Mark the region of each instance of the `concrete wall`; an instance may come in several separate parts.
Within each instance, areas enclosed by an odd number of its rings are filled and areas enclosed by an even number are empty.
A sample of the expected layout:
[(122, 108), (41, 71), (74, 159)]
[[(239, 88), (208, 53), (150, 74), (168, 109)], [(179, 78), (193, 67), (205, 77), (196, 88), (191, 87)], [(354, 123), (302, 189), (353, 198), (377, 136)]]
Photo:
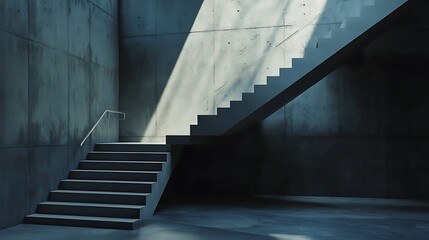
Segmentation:
[(279, 68), (290, 66), (292, 57), (302, 57), (305, 47), (316, 47), (317, 38), (329, 36), (332, 29), (340, 26), (345, 16), (358, 16), (361, 4), (368, 4), (368, 0), (351, 1), (343, 0), (269, 0), (265, 1), (217, 0), (178, 0), (174, 1), (160, 0), (139, 1), (135, 0), (122, 0), (120, 4), (120, 30), (121, 67), (120, 108), (128, 113), (132, 120), (122, 124), (120, 128), (120, 138), (125, 141), (163, 141), (166, 134), (189, 134), (190, 124), (196, 124), (197, 114), (216, 114), (216, 107), (228, 107), (231, 100), (239, 100), (243, 92), (253, 91), (254, 84), (264, 84), (268, 75), (278, 75)]
[(257, 126), (235, 137), (223, 139), (212, 146), (198, 146), (188, 147), (177, 166), (168, 189), (169, 197), (201, 198), (207, 195), (215, 196), (253, 194), (343, 196), (364, 197), (419, 198), (429, 198), (429, 81), (429, 47), (427, 46), (429, 31), (427, 12), (429, 3), (424, 4), (420, 2), (418, 6), (413, 8), (396, 24), (365, 49), (289, 104), (285, 106)]
[(265, 194), (320, 195), (422, 198), (429, 197), (429, 88), (428, 78), (429, 52), (427, 45), (429, 33), (428, 19), (426, 13), (429, 5), (420, 3), (399, 23), (366, 48), (365, 52), (355, 57), (289, 104), (264, 121), (262, 125), (259, 192)]
[(37, 203), (45, 200), (49, 191), (56, 188), (60, 180), (66, 177), (70, 168), (74, 168), (79, 160), (83, 157), (96, 141), (115, 141), (118, 137), (118, 126), (117, 119), (105, 120), (90, 141), (82, 148), (77, 146), (105, 109), (118, 109), (118, 15), (116, 0), (103, 1), (71, 0), (62, 1), (50, 0), (46, 1), (32, 0), (0, 0), (0, 166), (0, 229), (21, 223), (24, 216), (34, 211)]

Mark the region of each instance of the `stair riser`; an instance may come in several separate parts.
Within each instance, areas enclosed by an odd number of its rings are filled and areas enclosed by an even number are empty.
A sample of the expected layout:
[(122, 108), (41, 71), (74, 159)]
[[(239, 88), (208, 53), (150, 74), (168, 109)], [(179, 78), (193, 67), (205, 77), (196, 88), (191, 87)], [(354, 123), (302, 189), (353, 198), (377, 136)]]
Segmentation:
[(129, 144), (96, 144), (95, 149), (97, 151), (101, 151), (122, 152), (166, 152), (170, 151), (169, 147), (166, 145), (149, 145)]
[(134, 196), (120, 195), (98, 194), (88, 194), (78, 193), (80, 194), (72, 193), (61, 193), (51, 192), (49, 196), (49, 201), (77, 202), (98, 203), (118, 204), (141, 205), (146, 205), (146, 196)]
[(133, 229), (133, 223), (104, 222), (98, 221), (76, 220), (58, 219), (40, 218), (36, 218), (28, 217), (26, 218), (25, 219), (25, 223), (32, 224), (53, 225), (65, 226), (86, 227), (102, 228), (123, 229), (129, 230)]
[(163, 154), (139, 153), (138, 154), (132, 153), (89, 153), (87, 159), (90, 160), (122, 160), (143, 161), (156, 161), (165, 162), (167, 159), (167, 154)]
[(91, 172), (74, 172), (72, 171), (69, 176), (72, 179), (78, 179), (99, 180), (112, 180), (133, 181), (156, 181), (157, 179), (157, 174), (155, 173), (113, 173)]
[(150, 184), (145, 184), (123, 183), (104, 183), (82, 182), (66, 182), (64, 181), (60, 183), (60, 190), (71, 190), (94, 191), (100, 191), (123, 192), (131, 192), (146, 193), (150, 193), (152, 185)]
[(104, 217), (123, 218), (133, 218), (140, 219), (140, 209), (128, 209), (124, 208), (104, 207), (79, 206), (51, 205), (38, 204), (37, 213), (49, 214), (72, 215)]
[(80, 170), (81, 169), (92, 170), (120, 170), (141, 171), (161, 171), (162, 169), (162, 164), (160, 163), (143, 163), (139, 164), (135, 163), (131, 164), (115, 163), (85, 163), (81, 162), (79, 165)]

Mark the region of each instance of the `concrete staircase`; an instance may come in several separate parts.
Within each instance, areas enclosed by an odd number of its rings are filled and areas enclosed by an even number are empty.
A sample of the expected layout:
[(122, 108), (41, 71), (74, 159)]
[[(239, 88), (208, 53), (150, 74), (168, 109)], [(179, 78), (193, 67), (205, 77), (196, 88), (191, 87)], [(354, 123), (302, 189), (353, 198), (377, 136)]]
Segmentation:
[[(315, 84), (335, 69), (356, 51), (361, 49), (368, 43), (373, 40), (395, 20), (405, 8), (407, 0), (375, 0), (373, 1), (362, 1), (361, 16), (347, 18), (342, 27), (333, 30), (330, 38), (319, 39), (317, 47), (307, 47), (304, 58), (293, 59), (292, 68), (286, 68), (280, 69), (280, 76), (268, 77), (266, 85), (255, 85), (253, 93), (242, 93), (242, 101), (231, 101), (229, 108), (217, 108), (217, 115), (198, 115), (198, 124), (191, 126), (191, 138), (231, 135), (263, 120)], [(179, 136), (167, 136), (167, 143), (178, 143), (190, 141)]]
[[(141, 224), (143, 219), (152, 216), (166, 185), (172, 169), (172, 162), (168, 147), (163, 145), (112, 143), (110, 144), (97, 144), (94, 151), (89, 153), (87, 159), (80, 162), (78, 169), (70, 172), (69, 178), (60, 182), (59, 189), (51, 192), (47, 201), (39, 204), (36, 213), (25, 217), (25, 223), (128, 229), (132, 229)], [(346, 59), (356, 51), (372, 40), (398, 16), (407, 0), (375, 0), (374, 4), (362, 6), (361, 16), (347, 19), (343, 27), (332, 31), (332, 38), (319, 39), (317, 47), (307, 48), (304, 59), (293, 59), (293, 67), (280, 69), (280, 75), (275, 77), (268, 77), (267, 85), (256, 85), (254, 93), (244, 93), (241, 101), (232, 101), (229, 108), (219, 108), (216, 115), (198, 116), (198, 125), (191, 126), (191, 137), (219, 136), (233, 134), (253, 124), (261, 121), (309, 88), (335, 69)], [(183, 143), (181, 137), (167, 136), (167, 143)]]
[(168, 145), (159, 145), (124, 143), (110, 143), (108, 144), (96, 144), (95, 151), (89, 153), (86, 160), (82, 160), (79, 164), (78, 169), (70, 171), (69, 178), (60, 182), (59, 189), (49, 193), (48, 201), (39, 204), (35, 214), (28, 215), (25, 219), (25, 223), (36, 224), (110, 228), (127, 229), (132, 229), (141, 224), (142, 220), (152, 216), (157, 205), (171, 173), (172, 163)]

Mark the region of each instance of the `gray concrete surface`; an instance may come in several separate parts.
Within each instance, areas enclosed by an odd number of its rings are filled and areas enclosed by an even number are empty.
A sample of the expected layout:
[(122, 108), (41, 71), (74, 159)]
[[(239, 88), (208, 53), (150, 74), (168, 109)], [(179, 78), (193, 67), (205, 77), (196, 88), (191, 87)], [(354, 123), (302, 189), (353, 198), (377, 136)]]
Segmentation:
[[(195, 150), (187, 163), (179, 168), (179, 185), (188, 187), (188, 193), (197, 194), (190, 190), (248, 193), (344, 195), (382, 197), (428, 197), (427, 135), (429, 130), (427, 94), (427, 32), (425, 3), (414, 9), (415, 14), (367, 48), (366, 53), (349, 62), (292, 103), (279, 111), (262, 124), (262, 135), (259, 130), (249, 131), (238, 144), (233, 138), (227, 148)], [(19, 224), (22, 220), (70, 168), (74, 168), (93, 144), (79, 148), (77, 144), (88, 128), (106, 108), (118, 109), (117, 22), (117, 1), (91, 1), (79, 0), (38, 2), (22, 0), (2, 0), (0, 4), (0, 54), (8, 61), (0, 61), (0, 168), (0, 212), (7, 216), (0, 218), (0, 229)], [(214, 113), (214, 106), (218, 106), (259, 80), (258, 75), (265, 76), (277, 71), (276, 64), (288, 65), (291, 56), (302, 54), (305, 46), (287, 40), (279, 54), (274, 49), (278, 40), (285, 40), (303, 20), (317, 15), (318, 11), (310, 12), (310, 1), (291, 1), (291, 6), (301, 18), (289, 18), (277, 1), (265, 1), (263, 6), (257, 6), (256, 2), (230, 1), (223, 7), (220, 1), (175, 1), (173, 7), (165, 2), (122, 0), (120, 9), (123, 17), (121, 48), (121, 110), (126, 110), (132, 124), (122, 125), (121, 136), (140, 141), (150, 123), (154, 133), (149, 140), (159, 140), (160, 130), (181, 124), (173, 133), (187, 130), (197, 113)], [(344, 14), (357, 15), (356, 8), (349, 5), (355, 1), (331, 1), (339, 7), (318, 19), (320, 27), (315, 31), (302, 31), (302, 36), (309, 38), (308, 46), (316, 45), (316, 36), (329, 35), (330, 29), (339, 26)], [(118, 138), (117, 118), (102, 123), (91, 141), (114, 141)], [(181, 114), (184, 107), (190, 110), (189, 114)], [(46, 178), (48, 167), (55, 170)], [(272, 29), (276, 29), (285, 35), (280, 36)], [(164, 92), (168, 98), (161, 101)], [(324, 9), (320, 4), (315, 9)]]
[(0, 2), (1, 19), (0, 24), (1, 29), (18, 35), (28, 37), (28, 5), (26, 0), (8, 1), (5, 0)]
[(48, 192), (56, 188), (59, 180), (65, 178), (70, 168), (74, 168), (78, 161), (84, 157), (86, 151), (92, 147), (93, 142), (106, 141), (116, 141), (118, 137), (118, 120), (114, 118), (104, 120), (92, 139), (82, 149), (77, 146), (106, 108), (118, 110), (118, 36), (117, 1), (96, 1), (78, 0), (56, 1), (29, 1), (1, 0), (0, 5), (0, 130), (0, 183), (0, 212), (4, 215), (0, 219), (0, 229), (21, 223), (25, 215), (33, 212), (37, 203), (46, 199)]
[(414, 197), (427, 198), (429, 182), (427, 156), (429, 125), (428, 73), (427, 68), (429, 60), (427, 56), (428, 48), (425, 43), (427, 39), (428, 23), (424, 11), (429, 5), (420, 3), (410, 11), (409, 15), (367, 47), (365, 51), (360, 53), (320, 82), (260, 124), (262, 129), (260, 156), (261, 170), (259, 190), (267, 194), (297, 194), (387, 197)]
[(0, 30), (0, 51), (7, 61), (1, 61), (0, 66), (2, 70), (0, 80), (0, 95), (2, 107), (2, 113), (0, 116), (0, 129), (2, 133), (0, 137), (0, 142), (1, 146), (10, 146), (23, 145), (28, 142), (28, 123), (29, 111), (28, 107), (29, 103), (28, 98), (28, 89), (29, 85), (28, 78), (28, 45), (26, 41), (18, 37)]
[[(321, 1), (275, 0), (263, 1), (223, 1), (219, 0), (169, 1), (147, 1), (125, 0), (120, 2), (121, 36), (121, 89), (120, 100), (121, 108), (125, 109), (136, 117), (136, 123), (121, 125), (121, 139), (125, 141), (163, 141), (166, 134), (189, 134), (190, 124), (196, 124), (197, 115), (216, 114), (216, 107), (228, 107), (231, 100), (240, 100), (242, 92), (252, 92), (254, 84), (265, 84), (267, 76), (278, 75), (280, 67), (289, 67), (293, 57), (302, 57), (307, 46), (315, 47), (318, 37), (329, 36), (332, 30), (339, 27), (346, 16), (358, 16), (362, 1), (327, 0)], [(144, 85), (157, 91), (144, 89)]]
[(94, 239), (121, 239), (125, 240), (150, 239), (252, 239), (297, 240), (346, 239), (426, 239), (429, 232), (429, 211), (427, 202), (412, 200), (346, 198), (290, 197), (266, 197), (261, 198), (200, 200), (186, 203), (167, 204), (157, 211), (156, 215), (140, 228), (132, 231), (68, 227), (29, 225), (21, 225), (0, 231), (0, 238), (6, 240), (18, 240), (37, 239), (41, 240)]
[(30, 187), (28, 183), (28, 148), (0, 148), (1, 159), (0, 166), (2, 187), (0, 189), (0, 205), (2, 214), (8, 217), (0, 217), (0, 223), (1, 229), (22, 223), (23, 218), (28, 212), (28, 201), (30, 193)]

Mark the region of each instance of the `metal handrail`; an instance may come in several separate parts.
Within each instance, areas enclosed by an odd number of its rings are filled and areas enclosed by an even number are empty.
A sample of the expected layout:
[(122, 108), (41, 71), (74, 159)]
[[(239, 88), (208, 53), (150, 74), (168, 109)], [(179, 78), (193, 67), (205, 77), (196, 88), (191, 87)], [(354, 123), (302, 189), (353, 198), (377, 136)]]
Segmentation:
[(106, 109), (104, 112), (92, 128), (89, 132), (85, 137), (81, 143), (80, 146), (82, 146), (95, 129), (102, 119), (106, 114), (110, 114), (110, 113), (122, 115), (123, 117), (124, 118), (118, 120), (125, 120), (126, 115), (125, 114), (124, 112), (115, 111)]

